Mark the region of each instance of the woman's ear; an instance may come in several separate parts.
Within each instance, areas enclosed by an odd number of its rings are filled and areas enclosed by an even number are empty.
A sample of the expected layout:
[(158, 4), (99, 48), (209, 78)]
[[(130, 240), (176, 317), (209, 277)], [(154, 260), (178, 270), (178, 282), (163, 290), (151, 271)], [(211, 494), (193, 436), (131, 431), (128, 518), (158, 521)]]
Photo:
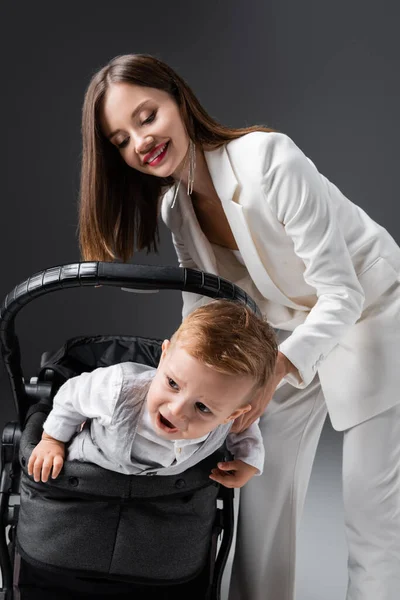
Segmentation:
[(224, 422), (226, 423), (230, 421), (232, 421), (244, 414), (250, 411), (252, 408), (251, 404), (248, 404), (243, 407), (239, 408), (233, 412), (230, 416), (226, 418)]

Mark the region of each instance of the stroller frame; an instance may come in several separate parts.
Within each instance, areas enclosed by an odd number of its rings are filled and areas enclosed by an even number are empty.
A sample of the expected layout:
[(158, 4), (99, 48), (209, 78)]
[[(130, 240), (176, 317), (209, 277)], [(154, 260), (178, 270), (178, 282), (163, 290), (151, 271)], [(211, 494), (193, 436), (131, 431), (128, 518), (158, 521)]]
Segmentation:
[[(0, 312), (0, 341), (4, 362), (10, 379), (18, 421), (9, 422), (3, 430), (1, 451), (2, 469), (0, 484), (0, 565), (4, 584), (0, 590), (0, 600), (13, 600), (13, 566), (16, 549), (16, 531), (19, 514), (19, 500), (23, 463), (21, 466), (20, 441), (26, 419), (46, 404), (51, 406), (54, 389), (54, 372), (50, 369), (44, 369), (40, 376), (26, 383), (23, 377), (18, 339), (14, 329), (14, 320), (20, 309), (32, 300), (47, 293), (65, 288), (87, 286), (114, 286), (142, 290), (173, 289), (200, 294), (213, 298), (224, 298), (243, 303), (260, 315), (257, 305), (245, 292), (230, 282), (219, 277), (196, 270), (172, 267), (154, 267), (96, 262), (85, 262), (53, 267), (32, 276), (14, 288), (6, 297)], [(217, 508), (209, 555), (213, 560), (208, 573), (210, 584), (205, 598), (211, 600), (218, 600), (220, 596), (220, 586), (233, 535), (233, 491), (219, 485), (218, 501), (224, 508)], [(217, 554), (217, 538), (223, 537)]]

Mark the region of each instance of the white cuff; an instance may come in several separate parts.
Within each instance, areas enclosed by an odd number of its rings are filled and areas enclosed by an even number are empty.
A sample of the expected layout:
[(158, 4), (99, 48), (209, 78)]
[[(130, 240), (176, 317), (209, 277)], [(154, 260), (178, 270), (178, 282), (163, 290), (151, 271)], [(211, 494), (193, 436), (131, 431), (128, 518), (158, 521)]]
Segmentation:
[(50, 413), (44, 423), (43, 428), (46, 434), (61, 442), (68, 442), (73, 436), (77, 430), (78, 426), (76, 425), (67, 425), (55, 417)]

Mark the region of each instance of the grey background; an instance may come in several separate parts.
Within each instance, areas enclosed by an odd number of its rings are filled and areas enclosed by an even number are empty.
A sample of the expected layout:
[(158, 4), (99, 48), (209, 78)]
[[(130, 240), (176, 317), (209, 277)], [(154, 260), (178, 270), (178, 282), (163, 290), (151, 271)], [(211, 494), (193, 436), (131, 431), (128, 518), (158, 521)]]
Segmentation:
[[(397, 179), (399, 164), (400, 46), (396, 2), (363, 0), (283, 0), (259, 1), (141, 2), (115, 0), (111, 2), (9, 2), (1, 7), (1, 153), (0, 298), (25, 277), (48, 266), (79, 260), (76, 235), (80, 153), (80, 113), (84, 91), (92, 74), (115, 55), (133, 52), (151, 53), (166, 61), (186, 79), (208, 111), (217, 119), (236, 128), (261, 122), (289, 134), (327, 177), (400, 241)], [(84, 333), (130, 333), (160, 338), (170, 335), (180, 320), (180, 295), (173, 292), (144, 296), (104, 288), (58, 292), (29, 305), (17, 320), (26, 376), (34, 375), (41, 351), (60, 346), (67, 338)], [(299, 543), (298, 600), (336, 600), (345, 596), (346, 560), (340, 493), (340, 437), (327, 422), (315, 464)], [(136, 254), (133, 262), (151, 264), (177, 264), (168, 233), (162, 226), (160, 255)], [(6, 377), (0, 373), (1, 410), (0, 425), (15, 416)]]

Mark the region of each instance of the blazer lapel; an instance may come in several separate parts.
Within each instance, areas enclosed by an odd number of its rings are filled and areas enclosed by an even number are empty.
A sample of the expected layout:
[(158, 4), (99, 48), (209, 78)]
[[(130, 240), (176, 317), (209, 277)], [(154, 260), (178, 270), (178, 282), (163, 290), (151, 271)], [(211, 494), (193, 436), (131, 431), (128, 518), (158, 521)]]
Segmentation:
[(211, 245), (206, 237), (200, 227), (190, 198), (185, 190), (181, 185), (174, 206), (172, 206), (175, 189), (174, 187), (165, 194), (162, 201), (161, 210), (162, 217), (168, 228), (173, 232), (178, 232), (183, 241), (185, 247), (199, 269), (217, 275), (217, 266), (215, 256)]
[[(249, 273), (257, 288), (264, 297), (272, 301), (297, 310), (309, 310), (309, 308), (292, 301), (281, 291), (271, 279), (265, 266), (261, 261), (250, 232), (245, 216), (243, 208), (251, 199), (246, 197), (246, 191), (239, 189), (239, 185), (232, 168), (226, 148), (224, 146), (216, 150), (204, 153), (211, 176), (217, 193), (221, 201), (232, 231)], [(236, 202), (240, 196), (240, 203)]]

